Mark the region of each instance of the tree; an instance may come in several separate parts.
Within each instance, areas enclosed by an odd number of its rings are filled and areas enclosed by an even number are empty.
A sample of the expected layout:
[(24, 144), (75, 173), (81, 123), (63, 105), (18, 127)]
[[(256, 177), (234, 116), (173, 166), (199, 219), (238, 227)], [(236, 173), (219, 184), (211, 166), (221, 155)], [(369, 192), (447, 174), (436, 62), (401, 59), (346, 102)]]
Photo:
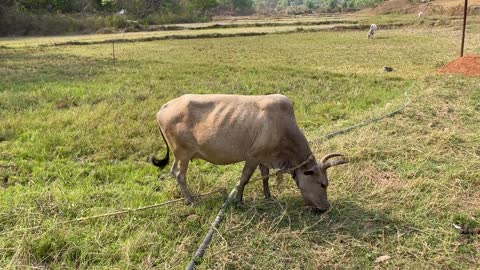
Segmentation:
[(328, 10), (335, 10), (337, 7), (337, 0), (326, 0), (325, 3)]
[(254, 4), (252, 0), (230, 0), (231, 2), (231, 7), (233, 12), (246, 13), (252, 12), (253, 10), (253, 4)]
[(304, 3), (305, 7), (310, 10), (313, 10), (315, 8), (315, 4), (313, 0), (305, 0)]
[(190, 0), (188, 6), (191, 12), (198, 13), (202, 15), (205, 15), (206, 12), (211, 9), (217, 6), (218, 4), (219, 3), (215, 0)]

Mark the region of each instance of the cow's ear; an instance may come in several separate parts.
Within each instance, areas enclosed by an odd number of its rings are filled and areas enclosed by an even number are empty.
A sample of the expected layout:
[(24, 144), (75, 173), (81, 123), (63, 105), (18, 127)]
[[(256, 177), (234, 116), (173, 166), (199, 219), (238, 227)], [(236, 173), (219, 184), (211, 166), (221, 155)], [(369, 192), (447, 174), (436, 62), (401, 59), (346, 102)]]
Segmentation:
[(304, 171), (304, 175), (310, 175), (314, 174), (314, 171), (312, 170), (306, 170), (308, 171)]

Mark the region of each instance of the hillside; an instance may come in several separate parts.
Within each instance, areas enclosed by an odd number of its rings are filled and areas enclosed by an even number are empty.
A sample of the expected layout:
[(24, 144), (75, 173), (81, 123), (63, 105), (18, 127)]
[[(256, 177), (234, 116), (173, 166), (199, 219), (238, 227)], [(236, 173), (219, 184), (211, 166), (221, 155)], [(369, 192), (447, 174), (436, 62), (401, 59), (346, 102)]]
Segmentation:
[[(399, 0), (390, 0), (385, 2), (372, 9), (368, 12), (375, 14), (404, 13), (430, 12), (438, 14), (459, 15), (462, 13), (464, 0), (435, 0), (431, 1), (425, 0), (423, 3), (419, 1)], [(469, 6), (470, 10), (474, 10), (475, 12), (479, 12), (480, 4), (480, 0), (469, 0)]]

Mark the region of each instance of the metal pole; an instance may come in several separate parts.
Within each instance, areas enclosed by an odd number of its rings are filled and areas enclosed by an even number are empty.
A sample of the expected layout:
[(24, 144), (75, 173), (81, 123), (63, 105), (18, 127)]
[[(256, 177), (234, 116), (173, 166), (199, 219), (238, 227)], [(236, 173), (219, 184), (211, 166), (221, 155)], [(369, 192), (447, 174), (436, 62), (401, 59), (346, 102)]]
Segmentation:
[(463, 57), (464, 53), (464, 44), (465, 38), (466, 24), (467, 14), (468, 0), (465, 0), (464, 9), (463, 26), (462, 34), (461, 51), (461, 57)]

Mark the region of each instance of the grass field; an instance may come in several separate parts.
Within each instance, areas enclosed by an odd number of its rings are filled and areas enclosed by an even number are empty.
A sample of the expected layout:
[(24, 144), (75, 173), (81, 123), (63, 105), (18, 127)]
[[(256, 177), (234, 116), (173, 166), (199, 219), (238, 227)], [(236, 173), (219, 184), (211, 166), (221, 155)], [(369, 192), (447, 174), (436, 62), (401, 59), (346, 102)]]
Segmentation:
[[(383, 268), (474, 269), (480, 264), (480, 240), (478, 235), (462, 235), (452, 227), (453, 223), (474, 228), (480, 224), (480, 78), (436, 74), (437, 69), (457, 57), (459, 29), (455, 22), (433, 27), (424, 25), (381, 31), (376, 39), (367, 41), (365, 31), (320, 32), (262, 36), (122, 43), (116, 45), (116, 66), (112, 66), (111, 43), (79, 46), (39, 47), (34, 38), (26, 47), (5, 44), (12, 41), (0, 39), (0, 98), (0, 269), (24, 268), (183, 269), (202, 240), (224, 199), (220, 194), (201, 199), (193, 208), (182, 203), (132, 214), (60, 225), (55, 223), (72, 219), (163, 202), (180, 197), (176, 182), (167, 171), (160, 172), (147, 161), (152, 154), (164, 155), (165, 147), (156, 127), (155, 114), (166, 101), (186, 93), (283, 94), (293, 99), (298, 123), (311, 141), (327, 133), (395, 109), (405, 102), (404, 92), (412, 86), (408, 94), (412, 102), (402, 114), (311, 146), (317, 157), (332, 151), (342, 152), (350, 156), (351, 164), (331, 169), (329, 195), (333, 209), (321, 216), (304, 208), (301, 196), (290, 178), (279, 186), (272, 178), (274, 201), (264, 201), (260, 182), (247, 185), (245, 193), (246, 208), (231, 208), (198, 269), (256, 269)], [(224, 187), (230, 190), (238, 181), (242, 165), (216, 166), (197, 160), (190, 165), (187, 181), (191, 191), (197, 194)], [(478, 26), (469, 28), (466, 52), (480, 54), (480, 33)], [(391, 256), (389, 260), (377, 264), (374, 259), (383, 255)], [(394, 66), (394, 73), (383, 73), (383, 66)], [(39, 224), (39, 229), (21, 230)], [(384, 18), (394, 23), (396, 17)], [(236, 28), (221, 31), (242, 31)]]

